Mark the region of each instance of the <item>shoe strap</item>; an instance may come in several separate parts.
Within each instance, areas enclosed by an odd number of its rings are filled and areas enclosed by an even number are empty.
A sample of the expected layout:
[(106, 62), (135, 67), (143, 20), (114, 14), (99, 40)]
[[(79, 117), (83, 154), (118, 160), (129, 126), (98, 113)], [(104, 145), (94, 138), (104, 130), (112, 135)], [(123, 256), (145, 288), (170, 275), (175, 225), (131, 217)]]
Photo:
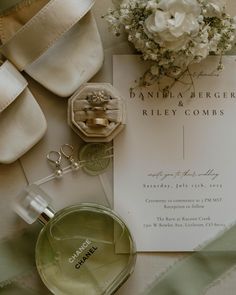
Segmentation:
[(16, 68), (9, 61), (5, 61), (1, 67), (0, 65), (0, 115), (20, 94), (24, 91), (28, 84), (26, 80)]
[(46, 5), (8, 41), (0, 48), (0, 50), (4, 56), (10, 60), (20, 71), (24, 70), (28, 65), (33, 63), (36, 60), (58, 41), (57, 40), (61, 37), (75, 25), (92, 7), (95, 1), (95, 0), (52, 0)]

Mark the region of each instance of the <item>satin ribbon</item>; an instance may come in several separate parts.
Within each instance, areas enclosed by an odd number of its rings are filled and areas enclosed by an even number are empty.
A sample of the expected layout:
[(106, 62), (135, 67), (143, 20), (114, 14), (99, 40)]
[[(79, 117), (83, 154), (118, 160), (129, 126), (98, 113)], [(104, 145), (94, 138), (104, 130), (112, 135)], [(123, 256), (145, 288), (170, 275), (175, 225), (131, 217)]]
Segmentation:
[(23, 1), (24, 0), (0, 0), (0, 13), (1, 13), (13, 7)]
[(169, 269), (146, 290), (142, 295), (201, 295), (213, 282), (217, 280), (236, 265), (236, 225), (234, 225), (220, 236), (196, 252), (185, 259), (181, 260), (175, 264)]
[[(0, 294), (17, 294), (17, 295), (24, 294), (34, 294), (36, 293), (26, 291), (26, 288), (17, 283), (20, 279), (31, 274), (32, 272), (36, 273), (35, 258), (35, 246), (40, 229), (40, 226), (34, 225), (29, 229), (22, 231), (18, 233), (12, 238), (6, 239), (0, 242)], [(17, 292), (13, 293), (13, 290), (17, 290)]]
[(41, 294), (30, 289), (19, 285), (20, 284), (14, 284), (6, 286), (4, 289), (0, 289), (0, 291), (1, 295), (41, 295)]

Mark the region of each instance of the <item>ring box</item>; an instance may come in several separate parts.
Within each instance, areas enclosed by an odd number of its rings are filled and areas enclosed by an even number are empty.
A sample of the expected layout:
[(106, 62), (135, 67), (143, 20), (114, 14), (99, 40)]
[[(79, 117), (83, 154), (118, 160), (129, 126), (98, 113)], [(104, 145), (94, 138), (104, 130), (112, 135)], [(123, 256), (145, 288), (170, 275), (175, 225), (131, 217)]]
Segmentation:
[(68, 125), (86, 142), (109, 142), (115, 138), (123, 129), (126, 123), (126, 117), (125, 104), (124, 100), (117, 90), (109, 83), (87, 83), (82, 85), (74, 95), (68, 100)]

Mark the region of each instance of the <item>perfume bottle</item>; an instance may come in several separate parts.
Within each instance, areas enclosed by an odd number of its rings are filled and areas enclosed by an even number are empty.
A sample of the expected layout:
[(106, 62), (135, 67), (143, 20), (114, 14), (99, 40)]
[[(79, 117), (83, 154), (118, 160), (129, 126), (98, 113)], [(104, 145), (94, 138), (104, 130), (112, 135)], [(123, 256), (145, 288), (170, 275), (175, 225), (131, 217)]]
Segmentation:
[(30, 185), (18, 196), (14, 204), (14, 209), (17, 214), (30, 224), (38, 220), (43, 226), (38, 238), (36, 246), (36, 264), (40, 277), (49, 290), (54, 294), (61, 295), (76, 295), (80, 294), (87, 295), (113, 294), (127, 279), (133, 271), (136, 258), (135, 245), (128, 228), (120, 218), (112, 210), (100, 205), (89, 203), (84, 203), (66, 208), (55, 213), (50, 207), (51, 201), (50, 197), (36, 185)]

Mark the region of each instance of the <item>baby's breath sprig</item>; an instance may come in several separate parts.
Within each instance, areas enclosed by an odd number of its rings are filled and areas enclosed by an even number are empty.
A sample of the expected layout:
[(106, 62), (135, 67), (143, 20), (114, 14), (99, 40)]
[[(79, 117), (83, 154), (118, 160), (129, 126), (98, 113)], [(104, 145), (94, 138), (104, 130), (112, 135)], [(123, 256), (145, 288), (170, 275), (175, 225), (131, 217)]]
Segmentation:
[[(164, 76), (179, 77), (181, 73), (185, 72), (192, 63), (200, 62), (210, 54), (222, 56), (226, 52), (230, 50), (235, 43), (236, 37), (236, 19), (231, 17), (226, 13), (224, 0), (191, 0), (187, 1), (181, 0), (123, 0), (117, 8), (109, 11), (105, 17), (109, 24), (112, 31), (115, 35), (119, 35), (122, 28), (127, 32), (129, 41), (133, 43), (137, 51), (141, 53), (144, 60), (151, 61), (151, 67), (140, 80), (145, 84), (155, 83)], [(221, 62), (218, 69), (223, 67)]]

